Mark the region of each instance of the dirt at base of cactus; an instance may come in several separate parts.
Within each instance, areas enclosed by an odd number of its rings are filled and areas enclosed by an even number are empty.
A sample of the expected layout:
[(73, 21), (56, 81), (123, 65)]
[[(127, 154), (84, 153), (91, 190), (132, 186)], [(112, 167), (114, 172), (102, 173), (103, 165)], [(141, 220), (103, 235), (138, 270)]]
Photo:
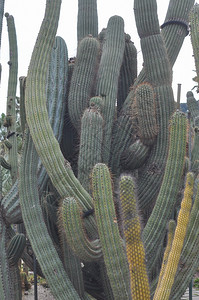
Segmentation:
[[(55, 299), (52, 295), (49, 288), (43, 287), (42, 285), (38, 285), (37, 289), (38, 299), (41, 300), (55, 300)], [(34, 297), (34, 285), (32, 285), (30, 289), (28, 291), (24, 291), (23, 289), (23, 293), (22, 300), (32, 300), (36, 299)]]

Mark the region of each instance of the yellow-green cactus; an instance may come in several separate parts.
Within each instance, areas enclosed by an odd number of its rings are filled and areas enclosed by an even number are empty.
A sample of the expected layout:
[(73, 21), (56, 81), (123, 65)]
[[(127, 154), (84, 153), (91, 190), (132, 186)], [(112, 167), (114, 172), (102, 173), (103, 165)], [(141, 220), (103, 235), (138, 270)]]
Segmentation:
[(194, 176), (191, 172), (187, 174), (186, 184), (184, 193), (184, 197), (181, 204), (181, 208), (178, 216), (177, 225), (172, 246), (168, 259), (164, 274), (161, 281), (159, 286), (154, 295), (154, 300), (168, 300), (170, 295), (171, 290), (174, 280), (176, 271), (177, 271), (179, 261), (186, 233), (189, 220), (190, 212), (192, 205), (192, 201), (194, 181)]
[(129, 266), (130, 276), (130, 282), (131, 288), (132, 298), (136, 300), (150, 299), (150, 289), (149, 284), (146, 267), (144, 246), (141, 237), (141, 227), (139, 217), (136, 206), (135, 187), (133, 180), (130, 176), (122, 176), (120, 183), (120, 197), (123, 215), (124, 232), (126, 243), (126, 249)]

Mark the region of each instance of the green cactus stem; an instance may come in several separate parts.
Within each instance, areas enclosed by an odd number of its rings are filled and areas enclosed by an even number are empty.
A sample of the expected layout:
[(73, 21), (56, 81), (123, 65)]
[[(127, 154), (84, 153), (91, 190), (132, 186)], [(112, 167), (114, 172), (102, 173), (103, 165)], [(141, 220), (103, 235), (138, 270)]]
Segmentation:
[(191, 41), (194, 55), (195, 67), (196, 67), (197, 81), (198, 83), (199, 73), (199, 57), (198, 53), (199, 41), (198, 35), (199, 13), (199, 5), (197, 2), (193, 7), (190, 12), (190, 23)]
[(197, 119), (199, 116), (199, 105), (196, 100), (192, 92), (190, 91), (188, 91), (186, 97), (187, 95), (187, 107), (191, 115), (191, 118), (193, 126), (199, 126), (199, 120)]
[(25, 105), (25, 92), (26, 78), (25, 76), (21, 76), (19, 79), (20, 85), (20, 120), (22, 133), (24, 133), (25, 129), (26, 120)]
[[(56, 299), (63, 299), (69, 297), (72, 299), (80, 299), (77, 293), (73, 287), (65, 271), (48, 232), (44, 221), (39, 199), (37, 184), (37, 169), (38, 157), (29, 133), (28, 132), (25, 139), (20, 171), (20, 178), (19, 185), (20, 201), (23, 219), (33, 250), (38, 260), (44, 275), (50, 286), (52, 293), (55, 295)], [(45, 262), (48, 261), (48, 264)]]
[(77, 30), (77, 35), (78, 43), (84, 38), (89, 35), (91, 35), (96, 38), (97, 38), (98, 34), (98, 22), (97, 5), (97, 1), (95, 0), (78, 0), (78, 11)]
[(125, 253), (123, 243), (119, 233), (113, 198), (112, 183), (108, 167), (104, 164), (96, 164), (92, 172), (91, 177), (95, 214), (98, 227), (98, 230), (106, 267), (111, 286), (113, 291), (114, 299), (131, 299), (130, 295), (129, 274), (127, 259)]
[[(145, 247), (148, 269), (150, 273), (154, 264), (158, 256), (160, 250), (160, 246), (164, 238), (164, 234), (166, 229), (166, 225), (170, 217), (177, 200), (177, 194), (179, 190), (183, 173), (184, 162), (186, 153), (187, 123), (186, 117), (182, 112), (177, 111), (172, 117), (170, 121), (170, 127), (169, 146), (169, 150), (164, 176), (159, 193), (157, 198), (156, 203), (145, 227), (142, 234), (143, 239)], [(153, 243), (150, 242), (153, 240)]]
[(8, 123), (7, 130), (7, 136), (9, 136), (9, 140), (12, 145), (9, 151), (9, 159), (11, 166), (11, 176), (13, 184), (17, 180), (18, 159), (17, 139), (15, 134), (16, 132), (16, 89), (17, 85), (18, 67), (18, 52), (17, 45), (16, 32), (14, 20), (13, 16), (12, 16), (7, 13), (5, 15), (7, 20), (9, 43), (10, 58), (9, 65), (9, 78), (8, 82), (7, 103), (7, 107), (6, 116), (10, 119), (10, 123)]
[(117, 109), (118, 113), (120, 111), (125, 100), (130, 90), (130, 88), (137, 76), (137, 50), (134, 44), (131, 40), (131, 38), (129, 34), (125, 34), (125, 47), (123, 61), (120, 72), (117, 100)]
[(138, 134), (140, 138), (141, 141), (146, 145), (151, 145), (153, 144), (158, 132), (157, 124), (156, 119), (156, 114), (155, 97), (154, 93), (153, 88), (149, 83), (143, 83), (139, 85), (138, 85), (135, 91), (135, 98), (137, 111), (138, 125)]
[(98, 72), (97, 76), (96, 91), (96, 95), (102, 97), (104, 102), (104, 108), (102, 113), (104, 120), (104, 136), (102, 160), (105, 164), (109, 162), (110, 155), (111, 139), (113, 124), (115, 116), (116, 110), (116, 103), (118, 84), (120, 69), (122, 64), (125, 46), (124, 22), (122, 18), (118, 16), (114, 16), (109, 19), (106, 32), (106, 37), (105, 41), (103, 45), (103, 49)]
[[(73, 196), (77, 199), (84, 210), (92, 209), (92, 200), (90, 196), (83, 188), (75, 176), (69, 164), (62, 155), (59, 144), (55, 138), (48, 119), (48, 115), (46, 107), (46, 82), (47, 78), (42, 74), (48, 74), (48, 63), (53, 45), (58, 23), (61, 3), (61, 0), (55, 2), (47, 0), (46, 11), (36, 43), (33, 52), (26, 82), (26, 117), (37, 152), (54, 186), (62, 198), (69, 196)], [(88, 224), (91, 223), (90, 229), (91, 231), (95, 230), (95, 224), (92, 216), (87, 220)]]
[(99, 61), (99, 47), (100, 47), (99, 43), (96, 38), (90, 37), (85, 37), (80, 43), (78, 47), (77, 56), (70, 85), (70, 88), (68, 100), (68, 108), (70, 117), (73, 124), (79, 133), (80, 130), (81, 122), (81, 118), (85, 109), (89, 106), (89, 100), (92, 95), (95, 78), (96, 70), (98, 66)]
[(81, 122), (81, 129), (80, 144), (78, 162), (78, 178), (83, 187), (89, 192), (90, 190), (90, 173), (92, 169), (96, 163), (100, 163), (102, 160), (102, 154), (103, 132), (103, 126), (104, 122), (99, 110), (96, 106), (92, 105), (92, 107), (84, 111)]

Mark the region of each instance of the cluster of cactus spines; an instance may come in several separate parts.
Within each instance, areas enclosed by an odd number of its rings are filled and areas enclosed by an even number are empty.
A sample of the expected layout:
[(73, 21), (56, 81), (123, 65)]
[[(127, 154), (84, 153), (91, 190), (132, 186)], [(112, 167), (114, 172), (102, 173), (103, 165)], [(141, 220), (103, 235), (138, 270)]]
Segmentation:
[(133, 180), (130, 176), (122, 176), (120, 180), (120, 197), (121, 203), (124, 228), (125, 242), (130, 274), (130, 283), (131, 287), (132, 299), (150, 299), (150, 290), (149, 283), (146, 266), (144, 246), (141, 237), (141, 226), (137, 208), (136, 205), (135, 184)]
[[(20, 79), (20, 90), (21, 120), (24, 147), (19, 170), (20, 181), (13, 175), (13, 185), (10, 191), (1, 201), (1, 243), (0, 271), (8, 270), (6, 277), (0, 281), (0, 293), (2, 299), (20, 299), (20, 289), (17, 285), (18, 268), (9, 264), (7, 242), (14, 236), (13, 241), (17, 238), (8, 224), (24, 222), (28, 236), (43, 273), (47, 280), (56, 299), (90, 299), (86, 292), (98, 299), (127, 299), (143, 297), (150, 298), (146, 268), (150, 279), (151, 298), (154, 292), (160, 268), (155, 258), (160, 258), (166, 231), (166, 226), (175, 206), (185, 171), (183, 169), (186, 152), (186, 117), (178, 111), (172, 116), (175, 105), (171, 85), (171, 69), (175, 61), (187, 32), (188, 14), (194, 3), (194, 0), (170, 1), (166, 18), (161, 31), (159, 26), (156, 1), (135, 0), (134, 4), (137, 27), (140, 37), (145, 66), (137, 78), (136, 50), (128, 34), (124, 33), (124, 21), (116, 15), (110, 18), (107, 27), (98, 35), (97, 0), (78, 1), (78, 24), (77, 28), (78, 44), (77, 57), (67, 61), (67, 50), (64, 40), (59, 37), (55, 37), (60, 13), (61, 1), (47, 0), (45, 16), (33, 52), (27, 76)], [(132, 228), (128, 231), (124, 220), (122, 229), (120, 207), (125, 187), (119, 197), (117, 193), (117, 178), (124, 169), (133, 174), (138, 187), (138, 204), (145, 219), (143, 232), (136, 214)], [(190, 267), (193, 257), (197, 259), (196, 250), (199, 241), (195, 238), (197, 215), (194, 222), (190, 220), (186, 240), (192, 244), (192, 253), (188, 254), (186, 242), (179, 261), (187, 261), (188, 273), (192, 275), (196, 267)], [(9, 163), (1, 159), (1, 167), (10, 166), (12, 175), (17, 173), (12, 158), (17, 162), (17, 152), (15, 147), (15, 154), (11, 155)], [(131, 210), (135, 199), (132, 189), (128, 196), (130, 201), (126, 211)], [(11, 120), (9, 112), (6, 119), (8, 129), (11, 134)], [(182, 287), (178, 293), (182, 293), (187, 282), (181, 274)], [(130, 274), (133, 283), (136, 275), (140, 286), (130, 285)], [(177, 279), (176, 277), (170, 295), (176, 294)], [(8, 105), (15, 88), (15, 83), (9, 90)], [(129, 260), (130, 248), (135, 250), (132, 257), (140, 263)], [(194, 161), (198, 161), (197, 151), (193, 147)], [(59, 219), (56, 214), (59, 206), (63, 216)], [(7, 141), (8, 149), (13, 149), (12, 140)], [(26, 118), (31, 135), (25, 131)], [(22, 257), (28, 259), (25, 247)], [(128, 239), (136, 242), (128, 246)], [(112, 181), (108, 166), (114, 176)], [(127, 176), (122, 176), (121, 184), (125, 178), (132, 178)], [(171, 117), (171, 122), (169, 139), (169, 121)], [(19, 290), (14, 298), (14, 289)], [(137, 271), (131, 274), (132, 267)], [(126, 245), (124, 239), (126, 229)], [(49, 265), (45, 266), (48, 258)], [(80, 262), (84, 262), (83, 269)]]
[(185, 189), (184, 193), (184, 197), (181, 203), (181, 208), (178, 215), (177, 224), (175, 232), (171, 249), (169, 253), (168, 259), (163, 276), (159, 285), (159, 288), (157, 289), (153, 299), (156, 300), (168, 300), (170, 295), (172, 286), (174, 281), (180, 258), (187, 230), (192, 204), (193, 189), (194, 183), (194, 174), (190, 172), (187, 175)]
[(130, 295), (129, 282), (129, 273), (127, 260), (122, 240), (120, 236), (115, 209), (113, 198), (113, 192), (112, 181), (108, 167), (104, 164), (96, 164), (93, 169), (91, 177), (93, 197), (95, 213), (99, 236), (107, 272), (109, 278), (113, 293), (115, 299), (131, 299)]
[(187, 107), (191, 115), (191, 119), (193, 127), (194, 126), (198, 126), (199, 124), (199, 119), (198, 121), (199, 113), (199, 106), (193, 94), (193, 92), (189, 91), (188, 90), (186, 97), (187, 95)]

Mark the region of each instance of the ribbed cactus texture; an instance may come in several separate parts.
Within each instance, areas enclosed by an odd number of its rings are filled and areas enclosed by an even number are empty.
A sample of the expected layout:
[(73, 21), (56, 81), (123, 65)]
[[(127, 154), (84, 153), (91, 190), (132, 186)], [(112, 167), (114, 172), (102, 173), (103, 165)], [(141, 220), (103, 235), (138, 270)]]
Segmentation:
[(168, 258), (164, 273), (161, 280), (160, 284), (154, 296), (154, 300), (158, 299), (159, 300), (165, 300), (169, 299), (169, 298), (177, 269), (186, 233), (189, 220), (190, 213), (192, 205), (192, 201), (194, 181), (194, 173), (187, 173), (186, 184), (184, 193), (184, 197), (181, 204), (181, 208), (178, 216), (176, 230), (174, 236), (172, 246)]
[[(191, 116), (189, 128), (192, 132), (192, 140), (187, 138), (187, 116), (179, 111), (175, 111), (175, 103), (172, 88), (172, 69), (187, 33), (189, 13), (194, 4), (194, 0), (170, 1), (164, 24), (159, 24), (156, 0), (134, 0), (134, 11), (137, 31), (140, 38), (143, 60), (143, 69), (138, 74), (136, 46), (125, 28), (125, 22), (120, 16), (114, 15), (108, 20), (106, 27), (98, 31), (97, 0), (79, 0), (77, 16), (77, 54), (72, 58), (68, 58), (67, 43), (63, 37), (56, 36), (62, 0), (46, 0), (46, 12), (33, 51), (27, 74), (19, 78), (20, 98), (16, 101), (17, 79), (17, 42), (13, 16), (6, 14), (9, 36), (10, 52), (7, 109), (4, 125), (7, 129), (5, 139), (1, 142), (8, 156), (3, 153), (0, 158), (0, 300), (22, 300), (17, 262), (20, 256), (32, 270), (33, 262), (31, 251), (36, 255), (38, 263), (37, 273), (45, 277), (56, 299), (92, 299), (103, 300), (152, 299), (155, 293), (155, 299), (180, 299), (199, 264), (198, 245), (198, 172), (199, 168), (198, 135), (199, 107), (191, 91), (187, 92), (187, 102)], [(190, 14), (192, 44), (197, 46), (198, 4)], [(2, 191), (5, 184), (3, 175), (11, 176), (12, 186), (5, 196)], [(194, 202), (190, 215), (183, 210), (185, 201), (191, 209), (191, 195), (186, 192), (193, 189), (194, 183)], [(24, 235), (13, 231), (11, 224), (19, 224), (18, 231), (25, 227)], [(187, 181), (179, 215), (177, 216), (185, 183), (185, 175)], [(0, 25), (2, 17), (4, 2), (0, 0)], [(188, 157), (188, 148), (192, 150), (190, 161)], [(177, 228), (174, 235), (174, 225), (177, 220)], [(20, 118), (20, 129), (17, 122)]]
[(121, 202), (123, 219), (125, 240), (126, 244), (126, 249), (129, 266), (131, 290), (132, 294), (132, 299), (150, 299), (150, 290), (146, 267), (145, 254), (144, 246), (141, 237), (141, 226), (137, 209), (136, 204), (135, 185), (132, 178), (129, 176), (122, 176), (120, 183), (120, 198)]

